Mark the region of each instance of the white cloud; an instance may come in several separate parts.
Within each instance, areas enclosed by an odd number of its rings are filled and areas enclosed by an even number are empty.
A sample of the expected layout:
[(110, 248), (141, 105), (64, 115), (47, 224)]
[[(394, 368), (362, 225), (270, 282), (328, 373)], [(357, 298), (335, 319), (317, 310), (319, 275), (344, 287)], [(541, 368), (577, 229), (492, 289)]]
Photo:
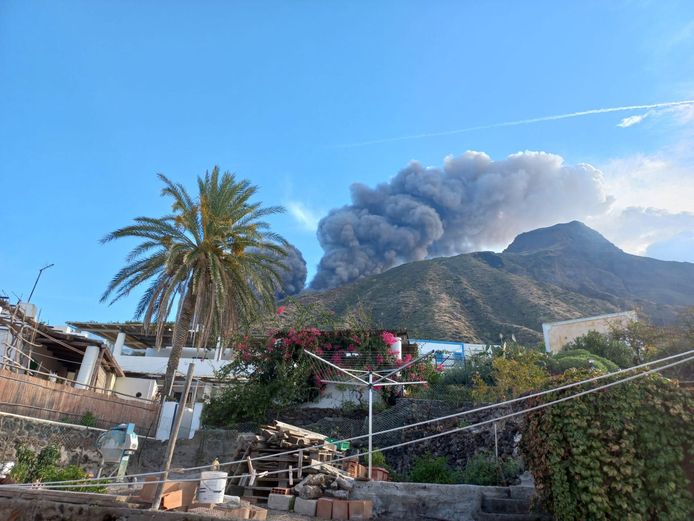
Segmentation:
[(637, 124), (643, 121), (650, 113), (648, 112), (641, 115), (636, 115), (623, 118), (617, 126), (623, 128), (627, 128)]
[(689, 166), (686, 158), (678, 157), (679, 153), (663, 153), (650, 155), (640, 154), (614, 159), (601, 166), (605, 184), (606, 191), (616, 197), (616, 205), (619, 209), (633, 206), (664, 208), (671, 212), (694, 212), (694, 166)]
[(660, 118), (666, 116), (671, 116), (674, 124), (681, 125), (685, 125), (694, 121), (694, 103), (686, 103), (682, 104), (652, 109), (642, 114), (629, 116), (623, 119), (616, 125), (621, 128), (628, 128), (636, 125), (642, 122), (647, 118)]
[(590, 219), (586, 223), (602, 233), (608, 239), (627, 252), (639, 255), (651, 255), (664, 260), (683, 260), (688, 255), (694, 259), (694, 249), (688, 252), (687, 248), (693, 244), (691, 240), (686, 240), (694, 228), (694, 213), (688, 212), (671, 212), (657, 208), (629, 207), (622, 209), (613, 209), (605, 215)]
[(307, 207), (304, 203), (297, 201), (290, 201), (285, 204), (291, 216), (306, 230), (316, 232), (320, 217), (317, 216), (317, 212)]

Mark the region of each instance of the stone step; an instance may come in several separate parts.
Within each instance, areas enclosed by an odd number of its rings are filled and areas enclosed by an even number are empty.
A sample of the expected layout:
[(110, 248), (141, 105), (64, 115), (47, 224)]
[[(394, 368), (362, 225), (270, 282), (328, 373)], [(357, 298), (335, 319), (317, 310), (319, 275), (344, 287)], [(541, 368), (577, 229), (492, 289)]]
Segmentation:
[(511, 499), (517, 499), (532, 500), (536, 493), (536, 490), (534, 486), (524, 486), (513, 486), (509, 487), (510, 495)]
[(484, 495), (482, 502), (482, 512), (491, 513), (525, 514), (529, 513), (531, 510), (531, 503), (527, 500), (495, 497), (491, 497)]
[(475, 521), (552, 521), (553, 517), (548, 514), (538, 513), (516, 514), (495, 513), (483, 512), (479, 512), (475, 514)]
[(507, 498), (511, 498), (511, 493), (509, 487), (485, 487), (483, 495), (488, 497)]

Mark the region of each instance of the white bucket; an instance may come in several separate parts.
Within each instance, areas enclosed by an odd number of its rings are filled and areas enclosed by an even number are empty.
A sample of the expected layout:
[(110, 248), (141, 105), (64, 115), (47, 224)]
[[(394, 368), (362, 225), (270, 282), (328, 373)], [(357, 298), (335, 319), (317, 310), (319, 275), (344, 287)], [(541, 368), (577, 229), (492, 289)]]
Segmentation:
[(201, 472), (200, 484), (198, 492), (198, 502), (205, 504), (223, 504), (228, 474), (226, 472), (210, 471), (205, 472)]

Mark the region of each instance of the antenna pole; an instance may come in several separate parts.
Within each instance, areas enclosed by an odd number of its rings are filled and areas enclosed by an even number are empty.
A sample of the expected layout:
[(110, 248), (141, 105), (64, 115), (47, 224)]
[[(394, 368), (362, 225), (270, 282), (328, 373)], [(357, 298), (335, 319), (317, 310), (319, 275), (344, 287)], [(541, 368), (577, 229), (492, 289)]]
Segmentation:
[[(159, 510), (164, 490), (164, 486), (168, 480), (170, 468), (185, 409), (188, 394), (190, 390), (195, 370), (195, 364), (191, 363), (188, 367), (183, 391), (177, 407), (172, 430), (169, 437), (163, 471), (160, 476), (160, 482), (157, 486), (155, 495), (152, 503), (151, 510)], [(161, 407), (163, 407), (164, 401), (162, 401)]]
[(373, 373), (370, 371), (368, 374), (368, 440), (368, 479), (371, 480), (372, 478), (372, 447), (373, 425)]
[(49, 268), (54, 266), (53, 262), (52, 264), (47, 265), (40, 269), (38, 274), (31, 291), (27, 300), (27, 303), (29, 303), (32, 297), (37, 285), (43, 271)]

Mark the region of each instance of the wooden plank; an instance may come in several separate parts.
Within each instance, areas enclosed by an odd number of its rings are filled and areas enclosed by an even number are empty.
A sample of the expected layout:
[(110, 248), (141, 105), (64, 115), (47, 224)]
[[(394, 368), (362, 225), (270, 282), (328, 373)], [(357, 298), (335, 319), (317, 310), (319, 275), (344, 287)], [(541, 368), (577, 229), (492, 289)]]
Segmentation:
[(90, 411), (98, 419), (107, 424), (130, 422), (135, 423), (139, 432), (147, 432), (156, 419), (158, 410), (158, 404), (131, 401), (97, 392), (89, 389), (81, 390), (61, 383), (53, 382), (29, 375), (19, 374), (0, 368), (0, 409), (17, 414), (44, 419), (58, 421), (67, 416), (75, 423), (85, 412)]
[(304, 436), (308, 438), (314, 438), (323, 441), (328, 437), (321, 434), (288, 424), (275, 420), (273, 423), (276, 427), (291, 431), (293, 435), (295, 433)]

